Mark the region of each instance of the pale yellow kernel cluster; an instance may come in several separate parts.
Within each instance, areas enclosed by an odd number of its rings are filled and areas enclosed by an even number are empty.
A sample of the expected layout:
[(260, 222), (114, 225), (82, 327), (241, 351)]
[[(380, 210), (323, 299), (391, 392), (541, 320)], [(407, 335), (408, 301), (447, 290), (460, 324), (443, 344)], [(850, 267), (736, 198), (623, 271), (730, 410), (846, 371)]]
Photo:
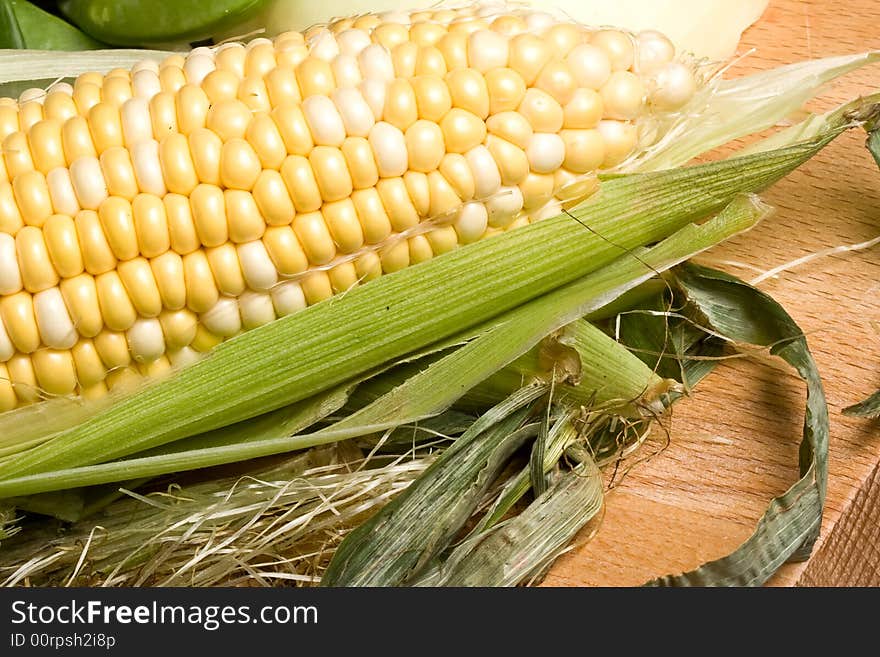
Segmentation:
[(279, 37), (205, 48), (100, 74), (90, 73), (0, 103), (0, 412), (51, 395), (79, 394), (91, 398), (193, 360), (223, 340), (311, 305), (362, 282), (426, 260), (469, 242), (555, 214), (594, 191), (597, 171), (618, 166), (637, 150), (640, 120), (653, 113), (678, 111), (697, 91), (692, 70), (676, 60), (674, 48), (662, 34), (590, 29), (543, 13), (471, 4), (463, 8), (359, 16)]

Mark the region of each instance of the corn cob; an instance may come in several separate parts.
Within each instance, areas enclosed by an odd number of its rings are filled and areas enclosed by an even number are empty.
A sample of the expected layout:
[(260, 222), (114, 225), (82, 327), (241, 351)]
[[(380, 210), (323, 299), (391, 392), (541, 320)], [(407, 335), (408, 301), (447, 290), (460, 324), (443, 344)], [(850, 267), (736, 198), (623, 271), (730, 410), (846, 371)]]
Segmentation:
[(676, 60), (674, 46), (659, 33), (594, 29), (529, 10), (473, 5), (461, 8), (356, 16), (295, 33), (206, 48), (101, 74), (90, 73), (0, 102), (0, 412), (51, 395), (81, 394), (88, 399), (191, 360), (229, 337), (320, 301), (361, 282), (418, 263), (463, 244), (549, 216), (585, 198), (597, 188), (596, 172), (616, 168), (637, 152), (657, 115), (673, 115), (690, 101), (699, 85), (692, 67)]

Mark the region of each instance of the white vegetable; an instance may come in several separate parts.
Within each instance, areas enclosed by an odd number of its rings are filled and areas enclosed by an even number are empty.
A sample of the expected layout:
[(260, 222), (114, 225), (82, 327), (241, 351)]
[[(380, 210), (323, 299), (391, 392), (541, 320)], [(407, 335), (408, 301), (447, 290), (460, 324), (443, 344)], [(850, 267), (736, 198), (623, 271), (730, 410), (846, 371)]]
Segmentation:
[[(537, 9), (547, 11), (560, 11), (584, 24), (613, 26), (630, 29), (636, 32), (647, 29), (656, 30), (668, 36), (679, 49), (715, 60), (723, 60), (733, 55), (743, 31), (761, 17), (770, 0), (613, 0), (531, 0), (530, 4)], [(422, 0), (336, 0), (316, 3), (312, 0), (275, 0), (267, 12), (265, 23), (271, 34), (293, 29), (302, 30), (314, 24), (327, 22), (335, 17), (394, 9), (413, 9), (431, 6), (433, 2)]]

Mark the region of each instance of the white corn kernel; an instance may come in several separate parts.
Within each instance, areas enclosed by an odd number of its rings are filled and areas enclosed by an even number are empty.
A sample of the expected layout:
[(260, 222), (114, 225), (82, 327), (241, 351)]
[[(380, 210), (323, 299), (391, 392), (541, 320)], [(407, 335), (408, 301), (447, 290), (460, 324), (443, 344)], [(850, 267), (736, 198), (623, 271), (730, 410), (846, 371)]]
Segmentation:
[(185, 367), (201, 360), (201, 354), (190, 347), (186, 346), (177, 350), (169, 351), (167, 355), (172, 365), (177, 368)]
[(489, 198), (501, 188), (501, 175), (494, 158), (488, 148), (483, 145), (478, 145), (464, 154), (473, 175), (475, 190), (474, 196), (478, 199)]
[(255, 328), (273, 321), (276, 319), (273, 302), (270, 294), (251, 291), (245, 291), (238, 299), (243, 326), (247, 330)]
[(637, 55), (636, 70), (643, 75), (654, 75), (666, 64), (673, 60), (675, 54), (675, 48), (666, 36), (654, 30), (644, 30), (637, 35), (638, 48)]
[(50, 197), (55, 213), (60, 214), (64, 214), (73, 217), (81, 208), (77, 199), (70, 175), (69, 169), (65, 167), (60, 167), (50, 170), (46, 177)]
[(79, 336), (67, 310), (60, 288), (56, 286), (42, 291), (34, 295), (33, 300), (34, 313), (43, 344), (55, 349), (70, 349), (75, 345)]
[(367, 137), (375, 122), (374, 114), (369, 105), (359, 90), (355, 88), (342, 88), (334, 90), (331, 97), (341, 117), (348, 136)]
[(66, 82), (60, 81), (54, 83), (48, 87), (47, 91), (47, 95), (50, 93), (64, 93), (72, 97), (74, 91), (73, 86)]
[(130, 149), (139, 142), (152, 139), (153, 135), (148, 101), (142, 97), (133, 97), (123, 103), (120, 113), (124, 140), (126, 147)]
[(346, 137), (346, 132), (343, 120), (333, 101), (329, 97), (321, 95), (314, 95), (303, 100), (301, 107), (313, 139), (316, 145), (340, 146)]
[(524, 201), (521, 189), (517, 186), (511, 186), (507, 187), (503, 187), (485, 203), (487, 208), (489, 225), (493, 227), (506, 227), (514, 221), (522, 210)]
[[(183, 69), (188, 83), (200, 85), (206, 76), (216, 68), (213, 57), (203, 51), (198, 53), (196, 49), (187, 56)], [(210, 49), (206, 51), (210, 54)]]
[(262, 241), (256, 241), (237, 245), (238, 254), (243, 274), (248, 285), (252, 290), (263, 291), (270, 290), (278, 281), (277, 271)]
[(366, 31), (359, 29), (349, 29), (343, 31), (336, 35), (336, 40), (340, 53), (356, 57), (363, 50), (372, 44), (371, 38)]
[(377, 122), (370, 131), (368, 140), (373, 151), (380, 177), (394, 177), (401, 176), (407, 171), (408, 161), (408, 153), (404, 134), (397, 127), (385, 122)]
[(200, 320), (208, 331), (223, 337), (231, 337), (240, 333), (242, 328), (238, 302), (235, 298), (227, 297), (221, 297), (213, 307), (206, 312), (200, 315)]
[(92, 156), (81, 156), (72, 162), (70, 168), (70, 176), (74, 191), (81, 207), (90, 210), (97, 210), (102, 201), (106, 199), (109, 195), (99, 160)]
[(324, 29), (313, 36), (309, 43), (310, 54), (315, 57), (330, 62), (340, 53), (340, 49), (336, 39), (330, 30)]
[(148, 59), (144, 59), (139, 61), (132, 66), (131, 71), (132, 75), (143, 70), (146, 70), (158, 73), (159, 69), (159, 64), (154, 60)]
[(307, 307), (307, 301), (300, 285), (295, 281), (283, 281), (272, 288), (270, 292), (277, 316), (282, 317), (294, 313)]
[(469, 243), (474, 242), (482, 238), (485, 233), (488, 226), (488, 216), (486, 208), (484, 204), (479, 202), (470, 202), (463, 205), (458, 212), (453, 225), (462, 243)]
[(373, 43), (361, 51), (358, 56), (358, 60), (361, 72), (364, 79), (375, 79), (385, 82), (389, 82), (393, 80), (395, 76), (392, 57), (382, 44)]
[(331, 63), (331, 66), (336, 84), (337, 88), (355, 87), (362, 81), (362, 77), (356, 57), (352, 55), (342, 54), (338, 54)]
[(157, 318), (139, 318), (127, 332), (126, 335), (130, 350), (135, 361), (141, 363), (147, 363), (157, 360), (165, 353), (165, 340), (161, 325)]
[(387, 83), (384, 81), (373, 79), (365, 79), (357, 86), (372, 111), (376, 121), (381, 120), (383, 116), (386, 97)]
[(674, 62), (666, 65), (659, 71), (654, 82), (654, 89), (651, 95), (651, 102), (658, 109), (665, 111), (678, 110), (690, 101), (696, 91), (696, 82), (690, 69), (682, 63)]
[(565, 146), (563, 140), (556, 133), (534, 133), (526, 151), (531, 169), (537, 173), (547, 174), (556, 171), (562, 164), (565, 158)]
[(12, 235), (0, 232), (0, 295), (10, 295), (19, 292), (23, 286), (20, 270), (16, 253), (16, 243), (15, 239)]
[(161, 197), (165, 195), (167, 191), (164, 180), (159, 155), (159, 144), (154, 138), (136, 143), (131, 150), (131, 158), (138, 186), (141, 191)]

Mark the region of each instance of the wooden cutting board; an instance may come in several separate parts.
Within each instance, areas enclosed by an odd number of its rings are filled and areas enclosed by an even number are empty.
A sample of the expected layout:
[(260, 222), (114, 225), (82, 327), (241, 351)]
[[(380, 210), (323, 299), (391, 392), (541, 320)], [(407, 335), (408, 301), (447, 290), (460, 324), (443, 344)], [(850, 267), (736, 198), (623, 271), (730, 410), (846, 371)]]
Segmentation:
[[(797, 479), (797, 458), (805, 394), (802, 382), (781, 367), (751, 359), (735, 359), (717, 368), (665, 421), (669, 442), (661, 431), (642, 452), (650, 458), (631, 469), (607, 494), (604, 520), (592, 538), (585, 531), (577, 547), (558, 560), (545, 580), (546, 585), (635, 586), (657, 576), (685, 571), (730, 552), (749, 536), (771, 498), (782, 493)], [(776, 585), (851, 586), (880, 584), (880, 422), (843, 417), (840, 410), (880, 389), (880, 245), (871, 249), (823, 257), (759, 284), (785, 307), (803, 329), (823, 377), (831, 418), (828, 494), (821, 536), (808, 563), (785, 565), (769, 583)], [(763, 271), (830, 247), (860, 243), (880, 235), (880, 172), (864, 147), (865, 133), (853, 130), (764, 194), (779, 212), (752, 231), (714, 249), (699, 260), (749, 280)], [(727, 75), (736, 76), (806, 59), (880, 49), (880, 4), (874, 0), (772, 0), (766, 14), (744, 35), (739, 52), (757, 49)], [(860, 95), (880, 90), (880, 64), (854, 72), (832, 86), (808, 109), (822, 111)]]

